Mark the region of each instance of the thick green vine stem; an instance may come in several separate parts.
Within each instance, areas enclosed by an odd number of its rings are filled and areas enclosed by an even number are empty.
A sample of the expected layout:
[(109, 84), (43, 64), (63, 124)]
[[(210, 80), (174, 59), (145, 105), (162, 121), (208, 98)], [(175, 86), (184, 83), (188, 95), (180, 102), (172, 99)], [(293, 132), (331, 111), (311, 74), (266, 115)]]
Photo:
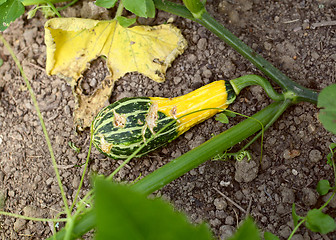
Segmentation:
[(179, 4), (171, 2), (167, 0), (154, 0), (155, 6), (159, 9), (182, 17), (187, 18), (199, 23), (205, 27), (216, 35), (243, 56), (256, 66), (259, 70), (278, 84), (282, 88), (284, 93), (289, 92), (289, 94), (293, 100), (293, 103), (304, 101), (310, 102), (316, 104), (317, 100), (318, 93), (312, 90), (306, 88), (296, 83), (289, 78), (273, 65), (258, 54), (251, 48), (244, 43), (227, 29), (222, 25), (215, 20), (208, 12), (204, 12), (200, 18), (195, 18), (191, 12), (185, 7)]
[[(134, 190), (147, 195), (161, 188), (187, 172), (205, 162), (215, 156), (219, 153), (223, 152), (238, 143), (260, 130), (262, 126), (260, 125), (259, 121), (266, 126), (281, 109), (282, 112), (283, 104), (282, 100), (271, 104), (249, 118), (241, 122), (235, 126), (212, 138), (206, 142), (181, 156), (173, 160), (137, 182), (130, 187)], [(93, 210), (89, 210), (85, 213), (82, 216), (75, 220), (72, 235), (73, 238), (78, 238), (90, 230), (95, 227), (95, 216)], [(66, 231), (67, 230), (63, 229), (49, 239), (63, 239)]]
[(229, 81), (237, 96), (243, 88), (253, 85), (258, 85), (262, 87), (265, 91), (269, 97), (275, 101), (280, 101), (284, 100), (285, 96), (276, 92), (271, 85), (267, 80), (257, 75), (245, 75), (243, 76)]
[(66, 2), (69, 0), (49, 0), (51, 1), (45, 0), (23, 0), (21, 1), (24, 6), (28, 6), (42, 4), (46, 4), (50, 3), (53, 4), (62, 2)]

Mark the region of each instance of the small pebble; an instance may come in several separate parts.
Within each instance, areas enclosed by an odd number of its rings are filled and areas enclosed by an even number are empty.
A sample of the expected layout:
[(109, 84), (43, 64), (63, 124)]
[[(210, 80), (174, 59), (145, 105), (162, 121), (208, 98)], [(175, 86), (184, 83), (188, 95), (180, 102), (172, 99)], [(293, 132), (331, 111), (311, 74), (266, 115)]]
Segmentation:
[(318, 195), (316, 191), (312, 189), (308, 188), (303, 188), (305, 189), (302, 189), (303, 196), (302, 200), (306, 206), (310, 207), (311, 206), (315, 205), (317, 201)]
[(180, 83), (182, 79), (181, 77), (174, 77), (173, 79), (175, 85), (176, 83), (176, 85)]
[(293, 240), (304, 240), (305, 238), (300, 234), (297, 234), (293, 235), (294, 236), (290, 239)]
[(207, 47), (207, 40), (204, 38), (202, 38), (198, 40), (197, 47), (199, 50), (205, 50)]
[(285, 225), (284, 225), (280, 227), (280, 231), (278, 232), (279, 236), (286, 239), (290, 236), (291, 232), (291, 230), (289, 226)]
[(97, 86), (97, 79), (96, 78), (92, 78), (90, 81), (89, 85), (94, 88), (95, 87)]
[(194, 62), (198, 59), (197, 58), (194, 54), (190, 54), (190, 56), (189, 54), (187, 58), (188, 62), (194, 63), (192, 62)]
[(217, 210), (222, 210), (226, 208), (227, 206), (227, 204), (225, 200), (221, 198), (216, 198), (214, 201), (214, 205), (215, 205)]
[(296, 169), (292, 169), (292, 173), (295, 177), (296, 176), (298, 175), (298, 171)]
[(282, 197), (282, 202), (291, 204), (294, 203), (295, 199), (295, 195), (293, 190), (289, 188), (284, 188), (281, 193)]
[(14, 230), (17, 232), (21, 231), (24, 227), (26, 223), (26, 220), (22, 219), (16, 219), (15, 223), (14, 224)]
[(313, 150), (311, 150), (309, 154), (309, 157), (310, 161), (314, 162), (315, 163), (319, 162), (322, 158), (322, 155), (320, 151), (315, 149)]
[(191, 132), (187, 132), (184, 136), (187, 140), (191, 140), (193, 136), (193, 133)]
[(230, 225), (234, 225), (235, 223), (235, 221), (233, 217), (232, 216), (228, 216), (227, 218), (226, 216), (225, 223), (225, 224)]
[(270, 43), (266, 42), (264, 43), (264, 47), (267, 51), (271, 50), (272, 46)]
[(233, 226), (228, 225), (224, 225), (222, 226), (221, 226), (219, 230), (220, 232), (220, 239), (223, 240), (229, 239), (233, 234), (235, 230)]
[(235, 180), (240, 183), (245, 182), (245, 183), (250, 182), (256, 178), (258, 173), (258, 164), (254, 161), (253, 160), (247, 161), (246, 158), (241, 161), (236, 161), (235, 166), (236, 171), (235, 172)]
[(211, 78), (212, 74), (212, 73), (209, 69), (205, 69), (203, 72), (203, 76), (206, 78)]
[(200, 175), (204, 174), (205, 170), (205, 166), (200, 166), (202, 167), (198, 167), (200, 168), (198, 169), (200, 174), (202, 174)]

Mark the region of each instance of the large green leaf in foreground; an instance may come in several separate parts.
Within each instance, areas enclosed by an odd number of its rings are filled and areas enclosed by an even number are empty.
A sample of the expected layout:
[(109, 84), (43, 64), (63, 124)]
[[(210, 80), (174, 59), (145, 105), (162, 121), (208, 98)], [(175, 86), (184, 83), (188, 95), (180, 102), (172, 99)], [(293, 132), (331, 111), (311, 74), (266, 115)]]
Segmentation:
[(321, 109), (319, 115), (319, 119), (325, 128), (326, 129), (334, 134), (336, 134), (336, 84), (333, 84), (323, 89), (320, 93), (318, 97), (318, 107), (324, 109)]
[(244, 239), (253, 240), (261, 240), (258, 229), (256, 225), (251, 217), (248, 217), (237, 230), (236, 233), (228, 240), (246, 240)]
[(184, 215), (173, 210), (172, 206), (164, 202), (160, 199), (151, 200), (146, 198), (146, 196), (132, 190), (128, 186), (117, 184), (98, 178), (95, 185), (96, 195), (95, 208), (97, 220), (97, 240), (108, 239), (137, 240), (135, 239), (158, 240), (180, 240), (190, 239), (207, 240), (213, 239), (211, 233), (205, 224), (195, 226), (189, 223)]

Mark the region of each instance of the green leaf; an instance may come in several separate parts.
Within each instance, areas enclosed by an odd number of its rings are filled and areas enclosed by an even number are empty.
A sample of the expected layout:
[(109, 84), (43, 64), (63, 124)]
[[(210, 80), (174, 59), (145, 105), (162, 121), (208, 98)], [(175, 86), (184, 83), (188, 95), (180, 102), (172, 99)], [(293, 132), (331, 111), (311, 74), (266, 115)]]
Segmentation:
[(318, 114), (319, 119), (324, 127), (326, 129), (334, 134), (336, 134), (336, 100), (335, 102), (336, 96), (336, 84), (332, 84), (321, 91), (318, 97), (318, 102), (317, 106), (324, 109), (321, 109), (319, 115)]
[(5, 0), (0, 0), (0, 5), (1, 5), (7, 1)]
[(217, 114), (215, 119), (220, 122), (225, 124), (229, 123), (229, 120), (226, 114), (224, 113), (220, 113), (218, 114)]
[(0, 58), (0, 68), (3, 64), (3, 59)]
[(306, 219), (307, 217), (306, 226), (307, 228), (314, 232), (318, 232), (322, 234), (326, 234), (335, 230), (336, 230), (336, 224), (334, 219), (328, 215), (323, 213), (321, 210), (317, 209), (313, 209), (308, 212)]
[(333, 166), (333, 161), (332, 159), (335, 153), (334, 152), (336, 147), (336, 143), (331, 143), (329, 146), (330, 152), (327, 156), (327, 164), (330, 164), (328, 165)]
[(151, 17), (149, 18), (154, 18), (155, 14), (155, 6), (153, 0), (122, 0), (122, 2), (125, 8), (129, 11), (140, 17), (144, 17), (146, 18)]
[(174, 240), (197, 239), (206, 240), (214, 239), (206, 224), (195, 226), (188, 222), (186, 216), (173, 210), (172, 206), (160, 199), (151, 200), (146, 198), (146, 196), (132, 190), (127, 186), (110, 182), (101, 178), (97, 178), (95, 182), (95, 209), (97, 220), (97, 240), (114, 239), (127, 239), (166, 240)]
[(7, 29), (11, 22), (18, 18), (24, 13), (25, 9), (23, 5), (20, 0), (9, 0), (5, 1), (1, 1), (2, 3), (0, 6), (0, 31), (5, 31), (3, 30)]
[(114, 7), (117, 1), (118, 0), (96, 0), (95, 3), (97, 6), (107, 8), (107, 9), (110, 8)]
[(267, 240), (280, 240), (278, 237), (270, 232), (266, 232), (268, 231), (264, 232), (264, 239)]
[(298, 222), (304, 218), (296, 214), (295, 205), (295, 203), (293, 203), (292, 208), (292, 215), (294, 226), (294, 227), (297, 226)]
[(248, 217), (238, 229), (236, 232), (229, 240), (240, 240), (244, 239), (253, 240), (258, 240), (262, 239), (260, 237), (259, 231), (256, 225), (251, 217)]
[(116, 18), (119, 23), (121, 26), (126, 28), (135, 23), (136, 22), (136, 18), (128, 18), (121, 16), (119, 16)]
[(336, 143), (331, 143), (329, 146), (330, 151), (334, 152), (332, 151), (335, 150), (336, 148)]
[(38, 9), (39, 8), (35, 7), (31, 9), (27, 14), (27, 19), (31, 19), (35, 16)]
[(317, 191), (320, 195), (324, 195), (328, 193), (330, 189), (332, 189), (328, 180), (320, 180), (317, 185)]

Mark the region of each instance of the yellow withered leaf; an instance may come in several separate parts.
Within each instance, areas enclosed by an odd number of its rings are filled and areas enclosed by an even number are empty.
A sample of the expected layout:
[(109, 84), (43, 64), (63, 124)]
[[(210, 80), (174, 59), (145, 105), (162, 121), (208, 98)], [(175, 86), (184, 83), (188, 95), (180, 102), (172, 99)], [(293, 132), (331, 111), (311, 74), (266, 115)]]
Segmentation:
[[(181, 54), (187, 46), (187, 44), (179, 29), (170, 24), (166, 24), (152, 27), (148, 26), (138, 26), (127, 28), (120, 26), (116, 20), (104, 21), (100, 21), (88, 19), (72, 18), (55, 18), (46, 22), (45, 27), (45, 41), (47, 48), (47, 57), (46, 70), (49, 75), (59, 75), (71, 80), (71, 84), (78, 101), (78, 107), (75, 112), (75, 121), (77, 125), (83, 128), (89, 126), (93, 118), (102, 107), (111, 94), (115, 80), (121, 77), (127, 73), (136, 71), (158, 82), (163, 82), (165, 79), (165, 72), (177, 55)], [(107, 65), (110, 72), (107, 83), (103, 84), (90, 96), (84, 96), (79, 86), (79, 80), (83, 73), (87, 68), (90, 62), (100, 56), (105, 56)]]

